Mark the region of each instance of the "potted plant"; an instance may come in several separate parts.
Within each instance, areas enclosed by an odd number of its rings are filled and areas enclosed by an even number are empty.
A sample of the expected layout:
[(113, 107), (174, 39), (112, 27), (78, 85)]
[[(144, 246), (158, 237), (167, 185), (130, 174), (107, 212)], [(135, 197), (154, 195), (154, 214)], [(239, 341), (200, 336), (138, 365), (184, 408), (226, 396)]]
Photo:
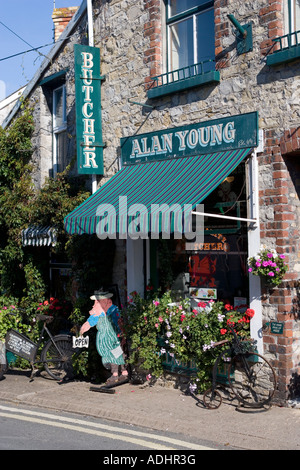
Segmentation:
[(265, 281), (268, 285), (278, 286), (281, 282), (284, 276), (288, 269), (288, 265), (284, 262), (286, 257), (284, 254), (279, 254), (274, 250), (263, 247), (255, 256), (248, 258), (248, 272), (254, 275), (261, 276)]

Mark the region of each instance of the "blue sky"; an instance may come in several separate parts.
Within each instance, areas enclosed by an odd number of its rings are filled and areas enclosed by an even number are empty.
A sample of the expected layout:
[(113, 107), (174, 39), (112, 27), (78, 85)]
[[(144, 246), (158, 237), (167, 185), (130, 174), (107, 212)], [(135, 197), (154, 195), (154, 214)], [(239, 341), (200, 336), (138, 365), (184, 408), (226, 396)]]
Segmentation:
[[(37, 47), (45, 45), (53, 42), (53, 22), (51, 17), (53, 12), (54, 0), (0, 0), (0, 100), (1, 100), (28, 83), (44, 59), (36, 52), (25, 52), (32, 48), (28, 44)], [(83, 0), (55, 0), (55, 7), (58, 8), (74, 6), (80, 6)], [(50, 46), (38, 50), (45, 55), (51, 46)], [(21, 52), (25, 53), (16, 57), (4, 60), (7, 57)], [(13, 33), (7, 29), (8, 27)], [(23, 40), (16, 36), (20, 36)]]

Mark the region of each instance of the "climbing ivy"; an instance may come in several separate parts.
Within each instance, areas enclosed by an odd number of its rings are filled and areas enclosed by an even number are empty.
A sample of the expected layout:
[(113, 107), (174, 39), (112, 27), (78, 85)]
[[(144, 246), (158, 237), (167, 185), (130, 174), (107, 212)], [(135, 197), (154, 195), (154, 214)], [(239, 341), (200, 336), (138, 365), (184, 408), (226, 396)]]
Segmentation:
[(48, 293), (47, 280), (44, 275), (45, 269), (39, 250), (31, 250), (22, 246), (21, 232), (31, 224), (52, 226), (56, 228), (57, 234), (57, 245), (50, 248), (53, 252), (67, 256), (66, 246), (72, 245), (72, 238), (66, 234), (63, 224), (64, 217), (89, 196), (89, 192), (70, 177), (70, 167), (53, 178), (48, 178), (40, 189), (35, 188), (32, 180), (33, 170), (31, 159), (33, 151), (32, 144), (32, 138), (34, 127), (32, 111), (28, 106), (24, 106), (22, 112), (7, 130), (0, 128), (0, 294), (8, 296), (12, 295), (18, 299), (20, 304), (30, 310), (31, 306), (43, 300)]

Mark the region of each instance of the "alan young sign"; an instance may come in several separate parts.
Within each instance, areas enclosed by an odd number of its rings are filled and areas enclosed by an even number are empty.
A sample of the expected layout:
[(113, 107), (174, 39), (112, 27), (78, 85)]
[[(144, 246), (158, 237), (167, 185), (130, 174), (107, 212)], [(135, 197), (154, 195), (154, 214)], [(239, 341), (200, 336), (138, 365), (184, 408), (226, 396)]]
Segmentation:
[(78, 174), (98, 174), (103, 175), (103, 149), (102, 134), (101, 111), (101, 80), (104, 78), (100, 76), (100, 49), (95, 47), (86, 46), (74, 44), (75, 70), (76, 113), (77, 154), (78, 170)]
[(121, 143), (122, 161), (123, 165), (133, 164), (167, 158), (182, 157), (219, 152), (228, 150), (255, 147), (258, 145), (258, 113), (255, 112), (246, 114), (233, 116), (217, 120), (213, 120), (171, 129), (133, 136), (121, 139)]

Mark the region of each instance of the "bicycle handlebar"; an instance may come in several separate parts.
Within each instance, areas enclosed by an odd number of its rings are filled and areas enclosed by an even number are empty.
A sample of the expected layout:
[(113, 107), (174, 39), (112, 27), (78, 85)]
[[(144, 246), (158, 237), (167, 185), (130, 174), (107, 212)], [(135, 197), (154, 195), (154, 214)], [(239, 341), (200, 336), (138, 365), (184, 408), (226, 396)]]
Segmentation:
[(36, 316), (38, 320), (45, 321), (47, 322), (45, 323), (49, 323), (53, 321), (53, 317), (51, 316), (46, 315), (42, 314), (37, 314)]
[(213, 347), (222, 345), (223, 344), (229, 343), (231, 340), (227, 339), (226, 340), (218, 341), (220, 342), (215, 342), (213, 345)]
[(255, 340), (251, 338), (243, 339), (239, 338), (237, 334), (233, 327), (230, 325), (228, 325), (229, 329), (230, 329), (232, 334), (233, 334), (233, 339), (228, 339), (222, 340), (218, 342), (215, 342), (212, 347), (214, 348), (214, 347), (222, 345), (228, 343), (241, 342), (246, 341), (250, 341), (255, 342)]

